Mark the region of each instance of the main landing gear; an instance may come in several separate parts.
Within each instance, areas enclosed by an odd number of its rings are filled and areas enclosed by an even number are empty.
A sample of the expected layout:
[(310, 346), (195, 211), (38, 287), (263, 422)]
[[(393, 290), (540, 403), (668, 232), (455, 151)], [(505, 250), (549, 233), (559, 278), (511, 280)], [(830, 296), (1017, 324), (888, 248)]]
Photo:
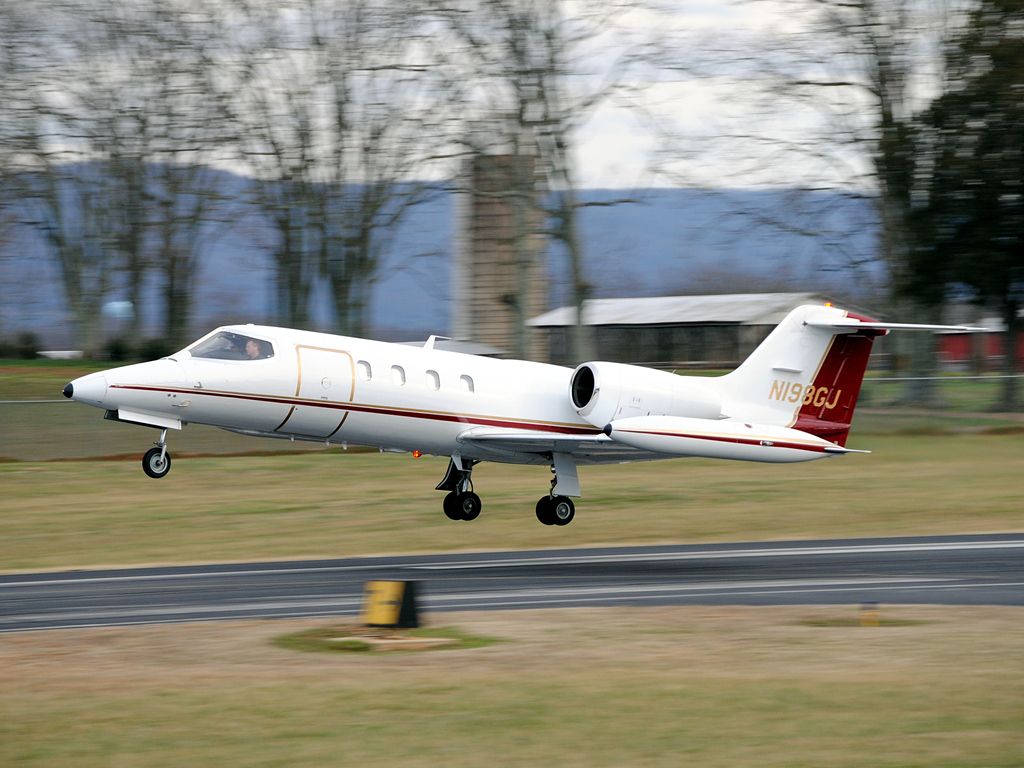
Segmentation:
[(566, 526), (573, 521), (575, 514), (574, 504), (569, 497), (557, 495), (548, 495), (540, 498), (536, 505), (536, 517), (544, 525)]
[(443, 479), (436, 487), (437, 490), (449, 490), (443, 501), (443, 509), (446, 516), (452, 520), (463, 520), (468, 521), (476, 519), (482, 510), (482, 503), (480, 497), (473, 492), (471, 474), (473, 466), (478, 462), (471, 460), (465, 460), (458, 456), (453, 456)]
[(449, 519), (471, 521), (480, 515), (482, 504), (480, 497), (472, 491), (466, 491), (460, 492), (452, 491), (445, 496), (443, 503), (444, 512)]
[[(552, 465), (551, 490), (549, 494), (540, 498), (536, 505), (536, 518), (544, 525), (566, 526), (573, 521), (575, 514), (575, 505), (568, 496), (556, 494), (556, 490), (559, 486), (558, 471), (561, 464), (556, 458)], [(575, 492), (579, 495), (578, 480), (575, 470), (575, 465), (571, 464), (571, 471), (565, 472), (572, 475), (570, 482), (575, 484)]]
[(166, 440), (167, 430), (163, 428), (159, 439), (153, 448), (147, 451), (144, 455), (142, 461), (143, 470), (150, 477), (156, 479), (162, 478), (170, 471), (171, 465), (171, 457), (167, 450)]
[[(552, 458), (551, 492), (540, 498), (536, 505), (536, 517), (543, 525), (566, 526), (574, 520), (575, 506), (569, 495), (558, 494), (555, 489), (580, 496), (578, 479), (575, 464), (569, 456), (556, 454)], [(445, 475), (435, 489), (448, 491), (443, 502), (444, 513), (451, 520), (475, 520), (483, 509), (481, 499), (473, 490), (471, 473), (478, 461), (465, 459), (460, 456), (452, 456)]]

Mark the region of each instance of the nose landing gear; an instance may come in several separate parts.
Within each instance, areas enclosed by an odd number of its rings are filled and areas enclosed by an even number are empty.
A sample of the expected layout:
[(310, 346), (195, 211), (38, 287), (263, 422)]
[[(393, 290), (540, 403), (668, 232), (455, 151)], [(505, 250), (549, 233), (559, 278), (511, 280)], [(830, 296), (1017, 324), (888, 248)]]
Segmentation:
[(167, 430), (163, 428), (159, 439), (155, 446), (147, 451), (144, 455), (142, 461), (143, 471), (150, 477), (156, 479), (162, 478), (170, 471), (171, 465), (171, 456), (167, 451), (166, 438)]

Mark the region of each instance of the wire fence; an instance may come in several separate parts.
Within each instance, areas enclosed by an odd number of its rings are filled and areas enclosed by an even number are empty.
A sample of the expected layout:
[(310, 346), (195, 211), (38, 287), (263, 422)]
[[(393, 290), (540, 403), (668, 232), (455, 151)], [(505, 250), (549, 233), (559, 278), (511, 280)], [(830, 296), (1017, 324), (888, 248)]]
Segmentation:
[[(956, 428), (1020, 428), (1024, 421), (1024, 414), (1001, 414), (999, 406), (1007, 379), (1021, 380), (1024, 375), (949, 375), (930, 377), (900, 377), (868, 376), (863, 382), (854, 430), (881, 432), (904, 428), (916, 430), (941, 429), (953, 423)], [(25, 461), (90, 458), (113, 456), (140, 457), (157, 437), (156, 431), (104, 420), (102, 412), (64, 399), (0, 399), (0, 461)], [(295, 452), (326, 449), (322, 444), (251, 438), (200, 425), (189, 425), (183, 431), (169, 434), (170, 449), (176, 455), (201, 454), (205, 455)], [(911, 388), (923, 384), (928, 386), (928, 399), (921, 400), (921, 390)]]
[(864, 380), (858, 405), (862, 407), (906, 407), (910, 406), (946, 412), (997, 412), (1005, 398), (1005, 390), (1008, 383), (1013, 382), (1018, 391), (1024, 389), (1019, 382), (1024, 376), (1019, 374), (955, 375), (917, 377), (903, 376), (868, 376)]

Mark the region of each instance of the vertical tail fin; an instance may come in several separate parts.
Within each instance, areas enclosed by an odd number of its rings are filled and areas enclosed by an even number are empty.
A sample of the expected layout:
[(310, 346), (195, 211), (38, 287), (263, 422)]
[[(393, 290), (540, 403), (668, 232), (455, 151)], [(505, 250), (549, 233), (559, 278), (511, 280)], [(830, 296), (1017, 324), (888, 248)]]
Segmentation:
[(792, 427), (845, 446), (874, 338), (885, 331), (864, 330), (854, 333), (834, 336), (815, 377), (804, 389), (799, 408)]
[(720, 379), (726, 396), (725, 411), (732, 418), (795, 428), (845, 446), (874, 338), (888, 332), (874, 321), (836, 308), (807, 305), (793, 310), (738, 369)]

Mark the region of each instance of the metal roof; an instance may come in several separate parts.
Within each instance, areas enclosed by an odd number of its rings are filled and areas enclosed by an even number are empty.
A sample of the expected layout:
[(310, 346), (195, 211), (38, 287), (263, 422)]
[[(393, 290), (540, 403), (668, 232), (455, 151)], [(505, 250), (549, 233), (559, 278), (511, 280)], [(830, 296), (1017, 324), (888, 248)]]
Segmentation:
[[(823, 303), (828, 297), (815, 293), (752, 293), (748, 294), (735, 294), (599, 299), (587, 300), (583, 310), (584, 322), (589, 325), (659, 325), (724, 323), (753, 325), (777, 325), (790, 310), (803, 304)], [(534, 327), (549, 327), (570, 326), (575, 324), (575, 307), (564, 306), (530, 319), (527, 324)]]

